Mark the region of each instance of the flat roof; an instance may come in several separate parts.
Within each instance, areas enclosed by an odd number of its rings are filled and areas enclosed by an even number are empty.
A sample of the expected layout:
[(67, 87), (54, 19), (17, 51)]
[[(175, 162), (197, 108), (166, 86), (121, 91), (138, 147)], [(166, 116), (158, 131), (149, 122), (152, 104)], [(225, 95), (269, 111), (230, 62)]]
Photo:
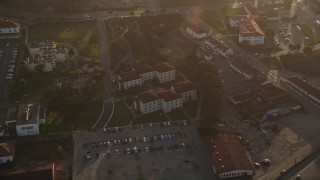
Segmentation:
[(21, 104), (11, 108), (8, 111), (7, 120), (16, 120), (16, 125), (32, 124), (36, 124), (38, 119), (38, 111), (39, 105), (27, 104)]
[(289, 77), (288, 80), (289, 81), (299, 87), (307, 92), (316, 98), (320, 100), (320, 90), (315, 87), (306, 81), (299, 77), (295, 76), (291, 77)]

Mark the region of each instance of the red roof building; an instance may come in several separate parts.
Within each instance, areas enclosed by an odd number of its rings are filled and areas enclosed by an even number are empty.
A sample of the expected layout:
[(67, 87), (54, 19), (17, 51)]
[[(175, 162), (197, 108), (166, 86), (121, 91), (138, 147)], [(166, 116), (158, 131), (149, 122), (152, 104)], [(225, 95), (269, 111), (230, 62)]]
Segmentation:
[(205, 37), (206, 37), (207, 33), (202, 29), (200, 27), (190, 23), (188, 23), (186, 28), (186, 32), (191, 36), (196, 39), (201, 39)]
[(0, 34), (19, 34), (20, 32), (20, 21), (16, 19), (3, 19), (1, 20), (0, 21)]
[(235, 134), (224, 134), (226, 135), (221, 135), (210, 139), (208, 143), (209, 149), (210, 159), (215, 173), (221, 178), (227, 178), (245, 176), (253, 176), (253, 168), (251, 163), (248, 157), (246, 152)]
[(217, 37), (211, 36), (207, 38), (205, 42), (206, 45), (213, 49), (221, 55), (225, 57), (227, 57), (233, 55), (233, 50), (222, 40), (215, 38)]

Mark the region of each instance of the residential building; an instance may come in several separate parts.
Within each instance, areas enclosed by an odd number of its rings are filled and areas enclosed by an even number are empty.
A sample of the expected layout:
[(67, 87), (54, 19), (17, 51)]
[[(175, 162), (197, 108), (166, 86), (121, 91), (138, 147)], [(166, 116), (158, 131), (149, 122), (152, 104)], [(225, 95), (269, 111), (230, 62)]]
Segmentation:
[(213, 55), (212, 54), (209, 50), (202, 46), (201, 46), (197, 48), (196, 53), (196, 54), (198, 58), (202, 58), (206, 60), (211, 60), (213, 59)]
[(207, 35), (207, 34), (204, 30), (199, 27), (189, 23), (186, 28), (186, 30), (187, 34), (188, 34), (194, 38), (200, 40), (198, 39), (202, 39), (206, 37)]
[(248, 92), (244, 92), (232, 94), (228, 96), (228, 100), (234, 104), (235, 105), (241, 105), (246, 103), (249, 102), (255, 98), (254, 93), (250, 91), (246, 91)]
[(130, 72), (126, 72), (120, 73), (120, 77), (121, 89), (125, 89), (124, 90), (134, 87), (138, 87), (142, 85), (142, 81), (140, 77), (137, 73), (133, 71), (128, 71)]
[(1, 174), (0, 175), (0, 179), (5, 180), (29, 180), (33, 179), (38, 180), (61, 180), (65, 179), (63, 170), (57, 168), (55, 164), (53, 163), (48, 163), (46, 164), (39, 165), (33, 166), (35, 165), (21, 167), (7, 171)]
[(230, 67), (243, 76), (245, 79), (250, 80), (264, 80), (266, 77), (264, 73), (254, 66), (241, 59), (240, 57), (236, 57), (230, 64)]
[[(40, 123), (39, 118), (40, 116), (42, 117), (46, 115), (40, 115), (40, 109), (40, 105), (26, 104), (22, 104), (9, 109), (8, 112), (8, 117), (6, 122), (7, 124), (12, 123), (16, 123), (16, 131), (18, 136), (22, 136), (33, 135), (39, 134), (39, 127)], [(42, 122), (46, 122), (43, 119)], [(45, 112), (44, 110), (43, 113)]]
[(10, 142), (6, 142), (4, 143), (0, 143), (0, 164), (9, 163), (7, 162), (12, 162), (14, 157), (15, 147), (14, 143)]
[(165, 112), (169, 112), (176, 109), (181, 108), (182, 108), (183, 104), (181, 96), (169, 90), (168, 91), (164, 91), (157, 94), (158, 96), (161, 100), (162, 110)]
[(254, 171), (246, 152), (238, 139), (237, 135), (233, 134), (223, 134), (225, 135), (220, 135), (216, 137), (211, 138), (208, 142), (210, 158), (214, 172), (218, 177), (222, 179), (227, 178), (232, 178), (244, 176), (252, 176)]
[(290, 77), (287, 79), (287, 83), (293, 87), (297, 90), (304, 95), (308, 97), (315, 102), (319, 104), (320, 104), (320, 90), (309, 83), (301, 78), (296, 76), (292, 76), (294, 77)]
[(155, 71), (150, 65), (144, 64), (142, 65), (138, 65), (134, 66), (133, 70), (138, 74), (139, 74), (140, 77), (143, 84), (146, 82), (154, 80), (156, 76), (156, 72)]
[(186, 81), (178, 83), (172, 85), (171, 90), (172, 91), (179, 95), (181, 98), (182, 96), (182, 102), (185, 103), (191, 101), (193, 101), (197, 99), (197, 94), (196, 85), (190, 82)]
[(16, 34), (20, 34), (20, 21), (16, 19), (0, 19), (0, 35), (5, 35), (5, 34), (9, 35)]
[(147, 91), (138, 94), (135, 99), (135, 109), (138, 110), (144, 114), (145, 114), (161, 110), (162, 108), (161, 104), (161, 100), (154, 91)]
[(230, 47), (226, 45), (224, 41), (218, 39), (213, 36), (208, 37), (205, 41), (205, 44), (221, 55), (225, 57), (228, 57), (233, 55), (233, 51)]
[(166, 63), (163, 63), (155, 65), (154, 70), (155, 68), (156, 77), (159, 83), (164, 83), (172, 81), (176, 80), (175, 79), (175, 71), (174, 66), (173, 68), (170, 64)]
[(278, 86), (275, 85), (268, 81), (261, 84), (255, 88), (255, 92), (257, 96), (258, 97), (263, 100), (266, 101), (272, 101), (286, 96), (287, 95), (286, 91)]
[(238, 39), (239, 43), (245, 42), (249, 42), (247, 43), (252, 46), (265, 44), (264, 43), (264, 34), (263, 32), (255, 21), (251, 16), (247, 15), (237, 15), (229, 18), (230, 26), (233, 27), (239, 27), (239, 34)]

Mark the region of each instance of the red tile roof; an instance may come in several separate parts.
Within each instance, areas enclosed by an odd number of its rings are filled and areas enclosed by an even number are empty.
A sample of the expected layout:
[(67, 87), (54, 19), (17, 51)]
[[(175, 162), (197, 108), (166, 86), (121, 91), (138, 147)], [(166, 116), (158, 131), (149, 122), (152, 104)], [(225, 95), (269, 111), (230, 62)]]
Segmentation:
[(139, 74), (143, 74), (148, 73), (154, 71), (154, 70), (151, 66), (146, 64), (141, 64), (143, 65), (137, 65), (133, 67), (134, 71), (135, 71)]
[(192, 83), (187, 81), (183, 81), (185, 82), (180, 82), (172, 85), (174, 91), (178, 94), (194, 90), (196, 90), (196, 88), (195, 84)]
[(137, 97), (141, 102), (146, 103), (154, 101), (159, 100), (159, 98), (155, 92), (153, 91), (147, 91), (145, 92), (144, 92), (137, 94)]
[(167, 102), (179, 99), (180, 98), (181, 98), (180, 96), (173, 92), (169, 90), (167, 91), (166, 91), (158, 93), (158, 96), (166, 102)]
[(155, 70), (160, 73), (162, 73), (170, 71), (175, 70), (174, 67), (173, 68), (170, 64), (166, 63), (163, 63), (155, 65)]
[(248, 63), (241, 58), (240, 57), (236, 57), (231, 63), (232, 64), (240, 70), (240, 71), (245, 73), (249, 75), (252, 75), (253, 78), (262, 78), (264, 76), (260, 70), (254, 66)]
[(287, 78), (289, 79), (287, 80), (299, 87), (307, 92), (313, 96), (320, 100), (320, 90), (315, 87), (306, 81), (302, 79), (299, 77), (294, 76), (294, 77)]
[(220, 40), (219, 40), (213, 36), (211, 36), (207, 38), (207, 41), (217, 48), (218, 49), (225, 53), (226, 51), (230, 49), (225, 43), (224, 41)]
[(130, 72), (126, 72), (120, 73), (120, 78), (121, 76), (122, 81), (127, 82), (135, 80), (140, 79), (140, 77), (137, 73), (133, 71), (128, 71)]
[(8, 142), (6, 143), (1, 143), (0, 146), (0, 157), (2, 157), (13, 156), (15, 148), (15, 147), (14, 143)]
[(207, 57), (212, 56), (211, 52), (207, 51), (209, 50), (203, 47), (204, 46), (199, 46), (196, 51), (198, 52), (196, 53), (201, 55), (199, 56), (209, 56)]
[(238, 139), (236, 135), (232, 134), (226, 134), (224, 135), (218, 136), (214, 138), (211, 138), (208, 143), (211, 162), (213, 165), (215, 169), (217, 174), (219, 174), (237, 170), (253, 170), (250, 160), (248, 158), (246, 153)]
[(205, 31), (198, 26), (195, 25), (191, 23), (188, 23), (187, 27), (189, 28), (194, 32), (198, 34), (200, 34), (207, 33)]
[(259, 26), (255, 21), (255, 20), (248, 15), (238, 15), (230, 17), (231, 20), (238, 20), (239, 22), (239, 27), (240, 25), (239, 31), (240, 29), (240, 35), (244, 37), (253, 36), (264, 36), (264, 34), (262, 30), (261, 30)]
[(9, 20), (10, 19), (6, 19), (4, 20), (0, 20), (0, 28), (13, 28), (20, 27), (20, 21), (15, 19), (11, 19)]

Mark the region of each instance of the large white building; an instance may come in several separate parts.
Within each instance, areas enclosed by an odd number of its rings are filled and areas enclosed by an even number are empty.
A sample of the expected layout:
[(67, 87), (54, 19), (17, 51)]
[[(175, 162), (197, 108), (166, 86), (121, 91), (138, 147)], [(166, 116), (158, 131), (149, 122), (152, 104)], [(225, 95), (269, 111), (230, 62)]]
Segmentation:
[(140, 74), (138, 74), (134, 71), (130, 71), (128, 72), (124, 72), (120, 74), (120, 77), (121, 89), (124, 89), (125, 90), (130, 88), (142, 86), (142, 81), (139, 75)]
[(254, 171), (251, 163), (248, 157), (246, 152), (242, 146), (236, 134), (223, 134), (225, 135), (220, 135), (216, 137), (211, 138), (208, 143), (209, 148), (209, 152), (212, 165), (214, 172), (218, 177), (222, 179), (227, 178), (232, 178), (246, 176), (252, 176)]
[(10, 142), (6, 142), (8, 143), (0, 143), (0, 164), (9, 163), (7, 162), (12, 162), (14, 157), (15, 147), (14, 143)]
[(155, 79), (156, 75), (156, 73), (154, 69), (149, 65), (145, 64), (141, 65), (134, 66), (133, 70), (140, 76), (142, 83), (148, 82), (149, 80), (149, 82)]
[(264, 34), (263, 32), (253, 18), (252, 19), (250, 15), (236, 15), (238, 16), (233, 16), (229, 18), (229, 22), (231, 27), (239, 27), (239, 34), (238, 41), (241, 43), (245, 41), (249, 43), (248, 44), (252, 46), (265, 44), (264, 43)]
[(16, 19), (1, 19), (0, 22), (0, 35), (9, 34), (19, 34), (20, 32), (20, 21)]
[(207, 34), (204, 30), (199, 27), (189, 23), (186, 28), (186, 30), (187, 34), (188, 34), (194, 38), (200, 40), (198, 39), (202, 39), (206, 37), (207, 35)]
[(144, 114), (145, 114), (161, 110), (162, 106), (161, 104), (161, 100), (158, 96), (154, 91), (148, 91), (140, 93), (136, 96), (134, 105), (136, 110), (138, 110)]
[(182, 97), (175, 93), (169, 90), (167, 91), (165, 91), (158, 93), (159, 98), (161, 99), (162, 109), (165, 112), (171, 112), (171, 111), (176, 109), (184, 107), (183, 106)]
[(225, 57), (229, 57), (233, 55), (233, 51), (224, 41), (220, 40), (213, 36), (208, 37), (205, 41), (205, 45), (206, 45), (211, 48), (215, 51), (221, 55)]
[(171, 82), (169, 81), (174, 81), (175, 79), (175, 71), (174, 67), (173, 67), (167, 63), (163, 63), (155, 65), (155, 74), (157, 79), (160, 84), (162, 83)]
[(197, 93), (195, 84), (192, 83), (187, 81), (185, 81), (183, 82), (177, 83), (173, 85), (172, 84), (171, 90), (182, 97), (182, 102), (185, 103), (191, 101), (193, 101), (197, 99)]

